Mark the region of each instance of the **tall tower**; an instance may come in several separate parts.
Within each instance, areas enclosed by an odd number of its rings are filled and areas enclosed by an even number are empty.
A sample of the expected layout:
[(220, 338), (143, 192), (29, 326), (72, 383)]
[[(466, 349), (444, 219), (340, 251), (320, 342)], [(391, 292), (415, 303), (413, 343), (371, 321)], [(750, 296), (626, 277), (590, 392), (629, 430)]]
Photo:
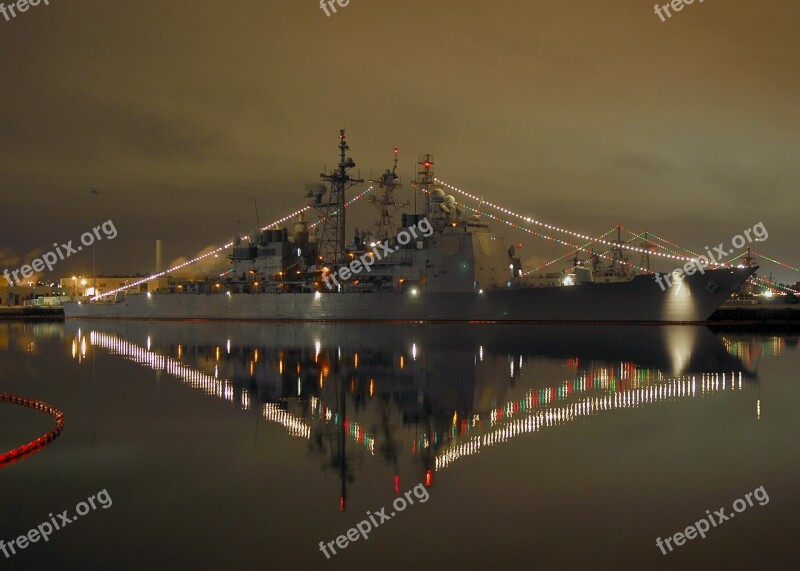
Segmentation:
[(155, 273), (161, 273), (163, 270), (163, 242), (159, 238), (156, 242), (156, 262)]
[(324, 173), (320, 175), (321, 179), (329, 183), (327, 202), (321, 194), (317, 196), (314, 206), (321, 215), (322, 229), (319, 241), (319, 252), (320, 262), (326, 264), (337, 264), (343, 261), (345, 248), (346, 232), (346, 221), (345, 194), (347, 189), (364, 182), (362, 179), (355, 179), (349, 175), (349, 171), (356, 166), (352, 158), (346, 156), (349, 147), (346, 142), (345, 131), (340, 129), (339, 140), (340, 159), (336, 170), (328, 174)]
[(398, 148), (394, 148), (394, 166), (391, 171), (387, 169), (379, 180), (370, 182), (378, 185), (382, 192), (380, 196), (369, 196), (369, 202), (379, 211), (379, 217), (374, 227), (374, 235), (377, 240), (384, 240), (397, 233), (397, 226), (394, 221), (394, 215), (399, 209), (409, 205), (409, 201), (403, 202), (396, 201), (393, 196), (395, 190), (402, 187), (399, 176), (396, 174), (398, 162)]
[(430, 193), (433, 189), (435, 174), (434, 176), (433, 161), (433, 155), (428, 153), (420, 156), (418, 162), (418, 178), (419, 184), (424, 196), (424, 203), (425, 207), (424, 214), (427, 216), (430, 212)]

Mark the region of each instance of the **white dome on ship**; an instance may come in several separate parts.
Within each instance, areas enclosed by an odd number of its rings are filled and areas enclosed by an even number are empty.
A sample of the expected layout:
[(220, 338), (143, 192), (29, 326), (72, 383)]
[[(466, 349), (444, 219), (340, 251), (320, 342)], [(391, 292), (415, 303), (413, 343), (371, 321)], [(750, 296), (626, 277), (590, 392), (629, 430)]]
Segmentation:
[(453, 208), (456, 204), (456, 200), (454, 196), (452, 195), (447, 195), (444, 200), (444, 202), (449, 208)]
[(445, 192), (440, 189), (433, 189), (431, 192), (431, 200), (438, 202), (440, 202), (444, 200), (445, 196)]

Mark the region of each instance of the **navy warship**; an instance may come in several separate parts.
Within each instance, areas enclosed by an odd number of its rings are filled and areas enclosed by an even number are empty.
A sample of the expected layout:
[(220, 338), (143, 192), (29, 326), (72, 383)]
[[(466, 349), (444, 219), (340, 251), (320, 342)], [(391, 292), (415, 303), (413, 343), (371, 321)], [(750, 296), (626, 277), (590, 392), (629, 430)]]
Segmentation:
[[(514, 245), (508, 246), (479, 213), (465, 214), (454, 197), (436, 186), (431, 155), (421, 158), (416, 185), (423, 199), (420, 212), (395, 214), (411, 204), (397, 201), (393, 193), (401, 186), (397, 172), (397, 149), (393, 166), (371, 184), (383, 193), (369, 197), (380, 213), (374, 228), (348, 236), (346, 191), (365, 182), (350, 175), (356, 163), (346, 154), (349, 149), (344, 131), (339, 131), (339, 163), (334, 171), (321, 173), (321, 182), (305, 186), (309, 204), (290, 227), (267, 227), (233, 239), (229, 249), (230, 270), (220, 275), (189, 279), (170, 279), (166, 285), (145, 279), (135, 287), (64, 305), (65, 318), (303, 321), (388, 321), (689, 323), (706, 321), (758, 268), (754, 267), (720, 267), (686, 275), (678, 286), (664, 290), (650, 273), (637, 273), (624, 257), (625, 244), (618, 238), (608, 265), (575, 261), (572, 270), (539, 275), (524, 272)], [(319, 220), (309, 225), (304, 214), (314, 210)]]

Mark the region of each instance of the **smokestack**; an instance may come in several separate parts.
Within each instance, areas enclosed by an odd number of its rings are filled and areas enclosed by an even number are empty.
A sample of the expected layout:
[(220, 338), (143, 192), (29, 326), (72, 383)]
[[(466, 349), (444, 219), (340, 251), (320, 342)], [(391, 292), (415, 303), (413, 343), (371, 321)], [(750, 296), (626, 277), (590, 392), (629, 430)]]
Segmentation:
[(163, 244), (162, 240), (156, 240), (156, 265), (155, 272), (159, 273), (163, 271)]

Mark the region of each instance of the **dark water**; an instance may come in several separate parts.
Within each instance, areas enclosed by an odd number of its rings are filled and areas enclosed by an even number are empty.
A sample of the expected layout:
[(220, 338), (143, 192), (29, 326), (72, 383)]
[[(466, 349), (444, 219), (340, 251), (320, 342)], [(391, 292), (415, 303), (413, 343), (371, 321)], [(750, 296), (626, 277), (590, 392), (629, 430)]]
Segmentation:
[[(85, 515), (7, 559), (0, 551), (1, 569), (705, 569), (800, 569), (798, 419), (800, 359), (795, 335), (717, 332), (695, 327), (585, 327), (159, 323), (70, 322), (63, 324), (0, 323), (0, 390), (43, 400), (65, 412), (64, 434), (40, 452), (0, 469), (0, 538), (7, 543), (40, 524), (105, 490)], [(0, 453), (34, 439), (55, 425), (49, 416), (0, 402)], [(663, 555), (656, 544), (720, 508), (731, 514), (733, 502), (762, 486), (766, 497), (706, 533)], [(342, 550), (334, 541), (360, 522), (374, 528)], [(394, 516), (375, 527), (365, 515), (382, 510)], [(326, 560), (319, 541), (330, 542), (337, 554)]]

